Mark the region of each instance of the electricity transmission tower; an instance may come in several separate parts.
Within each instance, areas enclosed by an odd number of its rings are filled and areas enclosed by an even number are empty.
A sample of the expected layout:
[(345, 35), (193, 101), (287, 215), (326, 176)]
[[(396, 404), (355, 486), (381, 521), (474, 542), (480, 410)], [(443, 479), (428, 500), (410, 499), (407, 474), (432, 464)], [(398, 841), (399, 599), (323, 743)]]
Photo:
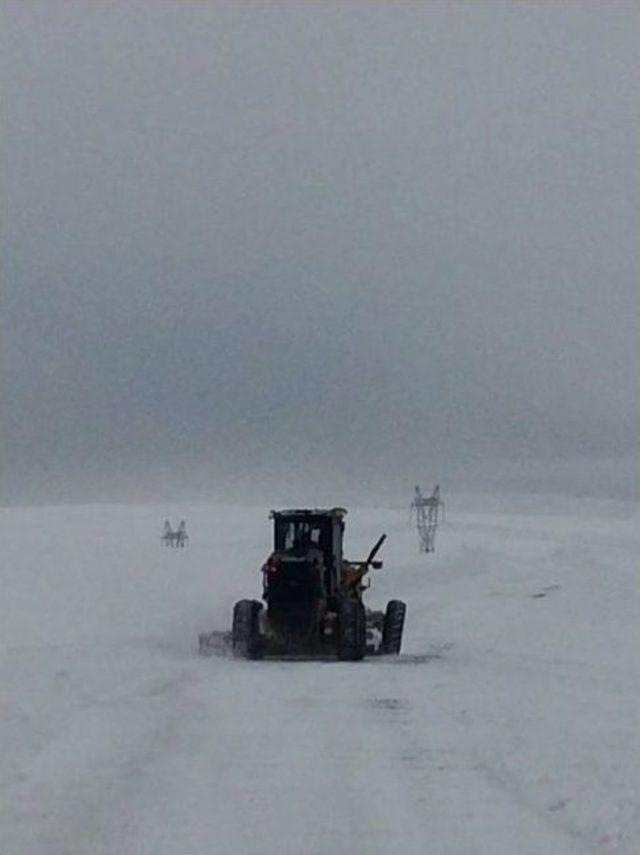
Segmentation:
[(413, 500), (410, 507), (410, 520), (412, 521), (415, 512), (416, 526), (419, 535), (420, 551), (427, 553), (435, 551), (435, 535), (437, 527), (440, 521), (444, 520), (444, 502), (441, 498), (439, 485), (436, 485), (430, 496), (423, 496), (419, 486), (415, 487)]

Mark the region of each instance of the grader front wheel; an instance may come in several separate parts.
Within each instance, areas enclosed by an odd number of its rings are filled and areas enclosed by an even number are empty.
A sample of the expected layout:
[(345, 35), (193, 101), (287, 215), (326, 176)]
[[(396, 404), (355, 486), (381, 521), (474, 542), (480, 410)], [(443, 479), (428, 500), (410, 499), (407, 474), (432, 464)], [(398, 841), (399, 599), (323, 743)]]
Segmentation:
[(390, 600), (385, 613), (381, 648), (383, 653), (390, 654), (399, 654), (401, 649), (402, 639), (406, 610), (406, 604), (398, 600)]

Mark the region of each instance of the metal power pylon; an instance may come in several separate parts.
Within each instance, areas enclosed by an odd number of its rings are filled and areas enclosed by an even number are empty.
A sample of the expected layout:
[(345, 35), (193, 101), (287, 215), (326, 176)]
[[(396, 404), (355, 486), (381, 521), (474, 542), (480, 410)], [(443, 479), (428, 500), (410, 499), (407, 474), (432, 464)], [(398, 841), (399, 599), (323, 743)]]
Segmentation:
[(435, 534), (439, 522), (444, 519), (444, 502), (441, 497), (439, 485), (436, 485), (431, 495), (425, 497), (417, 485), (414, 490), (414, 496), (410, 508), (410, 520), (412, 520), (415, 512), (416, 525), (419, 536), (420, 551), (428, 553), (435, 551)]

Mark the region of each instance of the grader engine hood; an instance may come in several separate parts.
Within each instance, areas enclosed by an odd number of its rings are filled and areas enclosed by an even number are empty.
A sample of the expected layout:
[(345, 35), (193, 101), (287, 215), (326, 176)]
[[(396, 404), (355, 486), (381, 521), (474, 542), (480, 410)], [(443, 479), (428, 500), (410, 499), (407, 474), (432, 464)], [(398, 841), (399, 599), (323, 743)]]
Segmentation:
[(277, 604), (310, 602), (319, 599), (322, 595), (322, 582), (319, 570), (319, 562), (317, 556), (293, 556), (285, 554), (273, 553), (266, 564), (265, 597), (270, 606)]

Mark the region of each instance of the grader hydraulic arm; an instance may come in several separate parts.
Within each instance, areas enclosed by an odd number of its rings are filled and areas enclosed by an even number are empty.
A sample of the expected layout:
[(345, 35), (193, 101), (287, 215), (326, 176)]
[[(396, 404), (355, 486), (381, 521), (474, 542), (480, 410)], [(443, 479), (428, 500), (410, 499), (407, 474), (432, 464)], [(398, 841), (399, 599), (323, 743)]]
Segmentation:
[(383, 534), (374, 545), (367, 558), (364, 562), (344, 562), (345, 566), (343, 572), (342, 588), (345, 593), (356, 591), (362, 583), (363, 578), (369, 571), (372, 568), (378, 569), (382, 567), (382, 562), (373, 560), (386, 539), (386, 534)]

